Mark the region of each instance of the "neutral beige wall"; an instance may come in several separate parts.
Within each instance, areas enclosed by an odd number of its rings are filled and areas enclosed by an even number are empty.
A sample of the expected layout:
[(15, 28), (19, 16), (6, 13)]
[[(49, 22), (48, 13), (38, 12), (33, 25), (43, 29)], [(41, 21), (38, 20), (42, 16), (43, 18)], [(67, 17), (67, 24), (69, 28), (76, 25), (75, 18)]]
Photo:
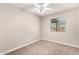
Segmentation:
[[(43, 33), (43, 39), (48, 39), (49, 40), (56, 41), (69, 44), (79, 46), (78, 32), (79, 31), (78, 28), (79, 27), (78, 24), (78, 19), (79, 21), (78, 16), (79, 18), (78, 12), (79, 10), (77, 8), (63, 12), (59, 13), (53, 15), (47, 16), (42, 19), (43, 23), (43, 28), (42, 26), (43, 30), (42, 28), (43, 32), (42, 35)], [(50, 20), (53, 18), (58, 17), (62, 17), (60, 16), (65, 16), (66, 18), (66, 32), (51, 32), (50, 29)]]
[(79, 38), (79, 7), (78, 7), (77, 11), (78, 23), (77, 21), (78, 25), (78, 40)]
[(12, 6), (5, 4), (0, 4), (0, 53), (4, 52), (11, 49), (15, 48), (28, 42), (39, 38), (40, 36), (40, 22), (39, 17), (28, 12), (25, 12), (13, 7), (14, 6)]

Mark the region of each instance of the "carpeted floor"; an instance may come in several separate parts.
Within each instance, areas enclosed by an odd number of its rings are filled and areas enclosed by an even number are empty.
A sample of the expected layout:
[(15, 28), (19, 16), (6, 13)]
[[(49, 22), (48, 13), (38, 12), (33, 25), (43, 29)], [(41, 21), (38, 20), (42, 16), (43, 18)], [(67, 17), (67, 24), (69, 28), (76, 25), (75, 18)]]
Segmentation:
[(79, 49), (77, 48), (72, 47), (60, 44), (53, 42), (42, 40), (41, 40), (37, 42), (30, 45), (29, 45), (17, 50), (7, 54), (5, 55), (78, 55), (79, 53)]

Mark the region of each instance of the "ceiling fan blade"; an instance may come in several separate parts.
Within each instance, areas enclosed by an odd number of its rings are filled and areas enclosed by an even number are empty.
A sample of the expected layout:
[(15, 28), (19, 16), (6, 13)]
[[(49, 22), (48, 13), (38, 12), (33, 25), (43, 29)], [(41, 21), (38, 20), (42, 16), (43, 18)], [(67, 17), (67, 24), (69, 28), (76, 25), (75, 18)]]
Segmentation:
[(32, 4), (39, 8), (40, 6), (36, 3)]
[(47, 7), (50, 3), (46, 3), (42, 6), (44, 7)]

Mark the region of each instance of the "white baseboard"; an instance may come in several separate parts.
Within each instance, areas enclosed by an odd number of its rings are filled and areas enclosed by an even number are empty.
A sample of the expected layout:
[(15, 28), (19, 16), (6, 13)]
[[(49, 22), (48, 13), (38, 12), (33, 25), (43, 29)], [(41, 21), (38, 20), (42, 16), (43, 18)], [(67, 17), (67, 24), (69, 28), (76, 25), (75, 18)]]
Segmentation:
[(65, 43), (53, 40), (47, 39), (42, 39), (45, 40), (58, 43), (61, 44), (68, 46), (75, 47), (75, 48), (79, 48), (79, 46), (77, 45)]
[(42, 39), (36, 39), (32, 41), (22, 45), (12, 49), (4, 52), (2, 53), (0, 53), (0, 55), (4, 55), (11, 52), (21, 48), (31, 44), (36, 42)]
[(61, 42), (53, 40), (45, 39), (37, 39), (35, 40), (34, 40), (25, 44), (22, 45), (12, 49), (4, 52), (2, 53), (0, 53), (0, 55), (4, 55), (11, 52), (21, 48), (31, 44), (36, 42), (40, 40), (45, 40), (58, 43), (61, 44), (62, 44), (73, 47), (78, 48), (79, 48), (79, 46), (71, 44)]

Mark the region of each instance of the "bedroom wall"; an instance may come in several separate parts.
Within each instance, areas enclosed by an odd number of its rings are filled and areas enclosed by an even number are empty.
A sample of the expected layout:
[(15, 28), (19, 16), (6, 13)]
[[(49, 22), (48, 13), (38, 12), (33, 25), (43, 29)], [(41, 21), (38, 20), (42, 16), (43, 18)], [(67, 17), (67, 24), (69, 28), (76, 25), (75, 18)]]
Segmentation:
[(78, 7), (77, 11), (78, 23), (77, 21), (78, 25), (78, 40), (79, 38), (79, 7)]
[[(79, 35), (78, 31), (79, 33), (78, 26), (79, 28), (78, 19), (79, 21), (78, 17), (79, 17), (78, 11), (79, 11), (78, 7), (67, 11), (65, 11), (51, 15), (43, 17), (42, 21), (43, 23), (42, 22), (43, 26), (42, 24), (43, 28), (42, 26), (43, 29), (42, 30), (43, 34), (42, 32), (43, 36), (43, 39), (50, 40), (50, 41), (54, 41), (64, 43), (69, 45), (73, 45), (79, 47), (79, 38), (77, 37), (79, 37), (78, 33)], [(60, 16), (65, 16), (66, 18), (66, 32), (51, 32), (50, 29), (50, 20), (53, 18), (58, 17), (62, 17)]]
[(26, 43), (37, 39), (38, 40), (40, 36), (40, 20), (38, 19), (41, 19), (37, 16), (28, 12), (22, 11), (14, 7), (7, 4), (0, 4), (0, 53), (10, 50), (17, 47)]

